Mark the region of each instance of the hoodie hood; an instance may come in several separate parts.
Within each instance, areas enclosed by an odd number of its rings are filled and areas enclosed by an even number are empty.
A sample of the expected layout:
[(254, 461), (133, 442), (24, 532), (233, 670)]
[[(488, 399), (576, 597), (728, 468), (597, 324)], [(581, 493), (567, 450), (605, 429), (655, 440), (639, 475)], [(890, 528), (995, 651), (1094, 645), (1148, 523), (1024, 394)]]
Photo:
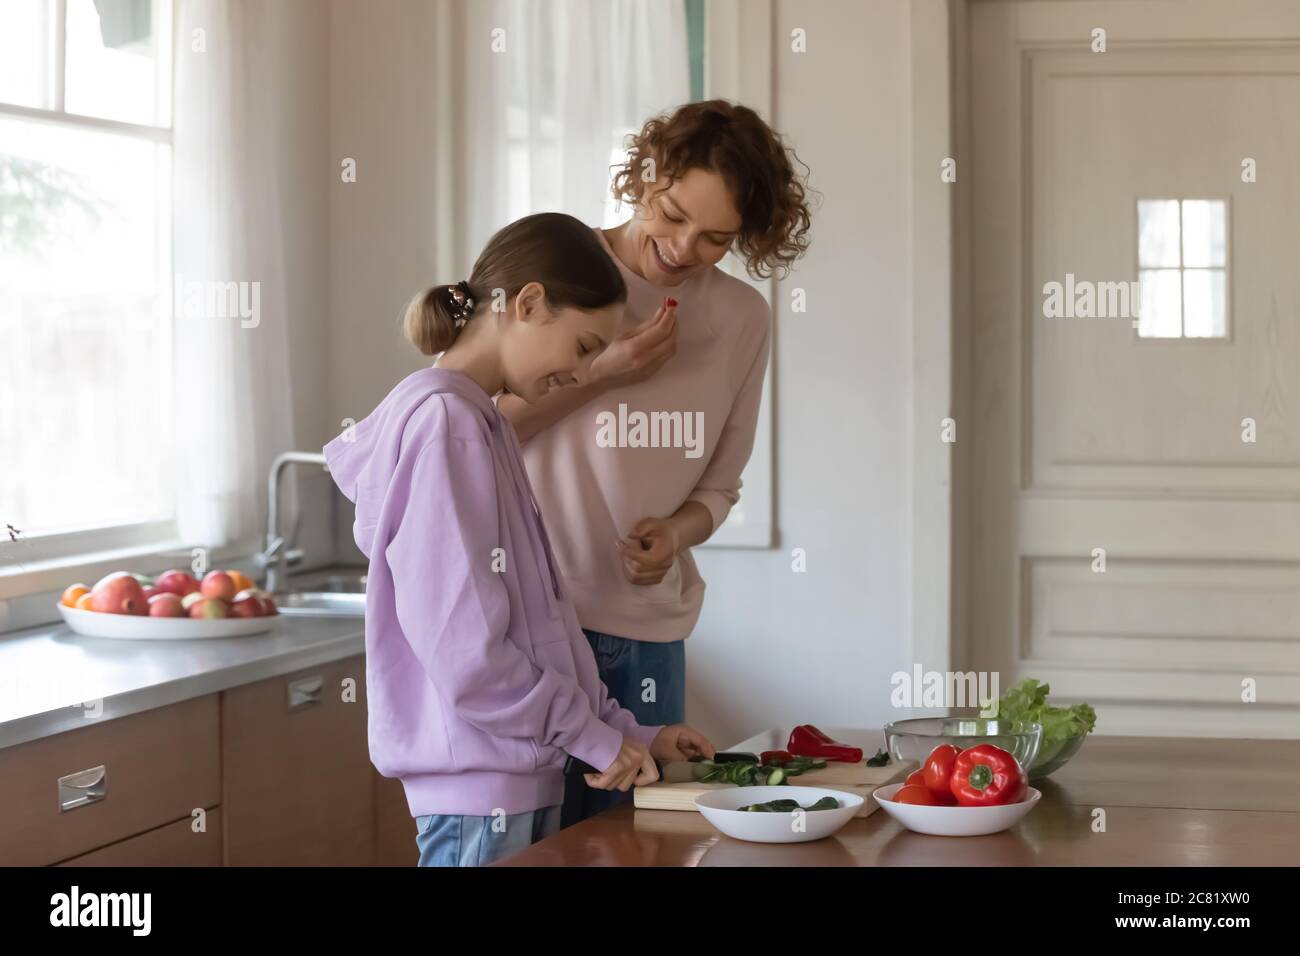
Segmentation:
[(356, 507), (354, 537), (358, 546), (369, 560), (374, 530), (404, 448), (423, 446), (436, 431), (447, 426), (445, 403), (431, 400), (435, 396), (457, 396), (481, 412), (484, 430), (502, 428), (500, 415), (491, 399), (478, 384), (462, 372), (435, 368), (426, 368), (411, 374), (396, 386), (366, 418), (347, 429), (322, 448), (328, 470), (339, 489)]

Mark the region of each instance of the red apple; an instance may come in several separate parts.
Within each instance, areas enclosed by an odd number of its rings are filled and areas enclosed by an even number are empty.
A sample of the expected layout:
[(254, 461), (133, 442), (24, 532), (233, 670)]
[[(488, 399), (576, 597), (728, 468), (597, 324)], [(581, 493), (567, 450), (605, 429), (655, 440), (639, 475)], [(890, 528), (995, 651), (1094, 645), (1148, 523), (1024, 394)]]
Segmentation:
[(182, 603), (182, 599), (173, 593), (167, 592), (160, 592), (148, 600), (149, 616), (154, 617), (183, 617), (187, 615)]
[(159, 591), (172, 593), (182, 597), (190, 593), (197, 592), (200, 586), (193, 576), (183, 571), (177, 570), (170, 570), (155, 578), (154, 587)]
[(209, 619), (220, 619), (228, 616), (227, 604), (219, 598), (207, 597), (195, 602), (189, 609), (190, 618)]
[(233, 599), (236, 593), (236, 587), (234, 581), (223, 571), (211, 571), (203, 579), (200, 589), (204, 597), (220, 599), (227, 602)]
[(231, 615), (235, 617), (250, 618), (263, 616), (264, 612), (262, 599), (258, 593), (251, 589), (245, 589), (237, 593), (231, 605)]
[(203, 595), (198, 591), (194, 591), (184, 595), (181, 599), (183, 608), (188, 612), (193, 606), (204, 599)]
[(148, 615), (148, 606), (140, 583), (131, 575), (125, 572), (115, 572), (101, 579), (92, 590), (92, 609), (99, 612), (133, 615)]
[(143, 593), (147, 603), (156, 595), (169, 592), (163, 591), (154, 586), (143, 587)]
[(271, 596), (265, 591), (257, 588), (249, 588), (241, 591), (236, 595), (231, 607), (232, 616), (241, 617), (253, 617), (272, 616), (278, 613)]

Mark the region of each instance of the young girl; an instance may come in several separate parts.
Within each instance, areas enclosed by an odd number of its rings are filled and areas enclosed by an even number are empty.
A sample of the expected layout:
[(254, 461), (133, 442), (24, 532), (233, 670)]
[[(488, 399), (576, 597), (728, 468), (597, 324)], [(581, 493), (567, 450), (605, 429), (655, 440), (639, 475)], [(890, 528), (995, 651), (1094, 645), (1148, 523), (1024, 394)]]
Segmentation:
[(365, 420), (324, 447), (328, 467), (342, 492), (356, 504), (354, 539), (370, 561), (365, 614), (370, 754), (380, 773), (401, 779), (416, 826), (421, 865), (485, 865), (558, 830), (566, 753), (604, 771), (586, 776), (591, 788), (622, 791), (658, 778), (654, 760), (713, 755), (711, 743), (686, 725), (641, 726), (608, 695), (559, 575), (512, 428), (489, 397), (505, 388), (528, 402), (582, 379), (619, 327), (627, 292), (621, 276), (592, 231), (571, 216), (549, 213), (523, 218), (492, 236), (467, 281), (432, 288), (414, 298), (405, 316), (405, 333), (426, 356), (442, 353), (437, 365), (407, 376)]

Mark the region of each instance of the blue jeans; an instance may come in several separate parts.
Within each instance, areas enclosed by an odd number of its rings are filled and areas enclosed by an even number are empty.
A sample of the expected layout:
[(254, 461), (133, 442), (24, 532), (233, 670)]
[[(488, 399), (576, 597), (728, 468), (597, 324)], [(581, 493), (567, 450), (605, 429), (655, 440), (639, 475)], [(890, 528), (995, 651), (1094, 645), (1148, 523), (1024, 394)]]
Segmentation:
[[(610, 695), (634, 715), (638, 723), (645, 725), (665, 725), (685, 722), (685, 659), (684, 640), (664, 643), (641, 641), (583, 629), (595, 656), (600, 676)], [(631, 799), (631, 792), (593, 790), (579, 774), (566, 779), (566, 791), (561, 826), (566, 827)]]
[(422, 867), (467, 867), (484, 866), (524, 849), (560, 829), (560, 806), (556, 805), (529, 812), (495, 817), (444, 814), (416, 816), (419, 857), (418, 865)]

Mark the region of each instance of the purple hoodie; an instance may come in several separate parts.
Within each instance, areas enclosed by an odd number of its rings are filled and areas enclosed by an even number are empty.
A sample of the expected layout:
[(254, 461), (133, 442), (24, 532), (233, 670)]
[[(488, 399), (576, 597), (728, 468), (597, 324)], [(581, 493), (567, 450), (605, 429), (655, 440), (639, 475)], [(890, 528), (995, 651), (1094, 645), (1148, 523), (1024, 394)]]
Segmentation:
[(565, 752), (603, 770), (615, 759), (625, 734), (649, 745), (661, 727), (642, 727), (609, 696), (561, 581), (523, 463), (514, 429), (474, 380), (459, 372), (429, 367), (405, 378), (368, 417), (324, 447), (329, 470), (343, 494), (356, 504), (354, 539), (369, 561), (365, 618), (369, 745), (372, 762), (382, 775), (401, 778), (412, 815), (520, 813), (562, 803)]

